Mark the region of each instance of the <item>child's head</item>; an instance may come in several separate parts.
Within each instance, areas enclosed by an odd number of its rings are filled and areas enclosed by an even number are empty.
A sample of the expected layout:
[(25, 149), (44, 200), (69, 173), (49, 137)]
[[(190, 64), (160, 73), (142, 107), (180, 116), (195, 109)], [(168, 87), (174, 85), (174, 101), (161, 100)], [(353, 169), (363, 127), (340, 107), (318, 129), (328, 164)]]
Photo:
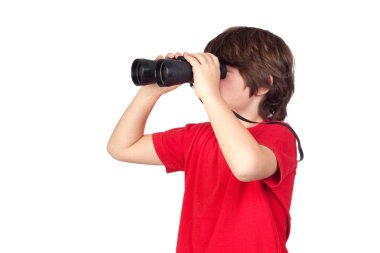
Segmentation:
[(284, 120), (287, 114), (286, 107), (294, 91), (294, 73), (293, 71), (294, 59), (290, 49), (281, 38), (268, 31), (251, 27), (231, 27), (219, 35), (208, 43), (204, 51), (209, 52), (217, 56), (221, 62), (237, 68), (250, 90), (250, 96), (256, 94), (259, 88), (268, 88), (269, 90), (264, 96), (259, 106), (259, 114), (263, 119)]

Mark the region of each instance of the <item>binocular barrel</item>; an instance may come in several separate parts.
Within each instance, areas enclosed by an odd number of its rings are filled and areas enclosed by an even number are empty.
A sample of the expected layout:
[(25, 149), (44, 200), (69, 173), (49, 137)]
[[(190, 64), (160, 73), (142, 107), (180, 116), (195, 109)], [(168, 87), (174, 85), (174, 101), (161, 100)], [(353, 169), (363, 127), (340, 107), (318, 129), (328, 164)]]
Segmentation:
[[(156, 83), (162, 87), (167, 87), (179, 84), (186, 83), (193, 83), (193, 77), (192, 66), (185, 59), (181, 56), (176, 59), (161, 59), (157, 61), (144, 59), (135, 59), (132, 64), (131, 73), (132, 79), (135, 85), (140, 86)], [(225, 79), (227, 71), (225, 64), (220, 64), (221, 79)]]

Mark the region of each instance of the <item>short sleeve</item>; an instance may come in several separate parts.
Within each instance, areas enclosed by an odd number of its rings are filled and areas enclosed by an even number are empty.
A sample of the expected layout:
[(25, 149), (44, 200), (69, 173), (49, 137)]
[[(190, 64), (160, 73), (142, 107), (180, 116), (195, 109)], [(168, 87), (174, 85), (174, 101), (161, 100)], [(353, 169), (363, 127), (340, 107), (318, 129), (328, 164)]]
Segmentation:
[(278, 168), (277, 172), (273, 175), (263, 180), (268, 186), (273, 187), (279, 186), (286, 178), (296, 170), (297, 164), (297, 151), (296, 140), (292, 133), (286, 127), (279, 125), (268, 125), (264, 128), (266, 128), (260, 136), (258, 141), (261, 145), (265, 146), (271, 150), (274, 154), (277, 160)]
[(185, 132), (185, 128), (176, 128), (164, 132), (154, 133), (152, 136), (154, 146), (157, 154), (160, 159), (166, 168), (167, 173), (175, 172), (184, 170), (184, 146)]

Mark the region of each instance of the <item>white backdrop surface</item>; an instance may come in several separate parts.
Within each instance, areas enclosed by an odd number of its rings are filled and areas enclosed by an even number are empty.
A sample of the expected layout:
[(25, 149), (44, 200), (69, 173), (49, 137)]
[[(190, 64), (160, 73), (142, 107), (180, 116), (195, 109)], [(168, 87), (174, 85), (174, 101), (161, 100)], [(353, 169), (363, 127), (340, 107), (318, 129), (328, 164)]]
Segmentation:
[[(40, 1), (0, 1), (0, 253), (25, 252), (175, 252), (183, 189), (183, 173), (166, 174), (163, 167), (136, 165), (114, 161), (106, 151), (106, 143), (118, 119), (137, 91), (130, 78), (130, 66), (134, 58), (154, 58), (159, 54), (178, 51), (201, 52), (208, 41), (228, 27), (237, 25), (254, 26), (270, 30), (284, 39), (293, 51), (296, 59), (296, 92), (289, 106), (287, 121), (295, 128), (301, 139), (305, 153), (305, 160), (299, 164), (291, 209), (292, 229), (288, 244), (289, 252), (380, 252), (379, 235), (380, 224), (378, 143), (379, 77), (380, 40), (378, 8), (374, 1), (172, 1)], [(157, 132), (189, 123), (208, 120), (204, 110), (188, 84), (183, 86), (159, 100), (147, 124), (147, 132)]]

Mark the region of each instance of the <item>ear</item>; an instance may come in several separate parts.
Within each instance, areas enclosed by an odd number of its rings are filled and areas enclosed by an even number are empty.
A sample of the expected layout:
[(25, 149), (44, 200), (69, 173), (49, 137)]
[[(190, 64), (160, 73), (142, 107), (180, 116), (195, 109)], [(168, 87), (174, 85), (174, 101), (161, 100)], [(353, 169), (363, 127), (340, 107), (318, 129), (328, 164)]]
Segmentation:
[[(262, 96), (266, 94), (269, 90), (271, 88), (260, 87), (258, 90), (256, 95), (258, 96)], [(273, 81), (273, 76), (271, 75), (269, 75), (267, 81), (270, 87), (271, 85), (272, 87)]]

